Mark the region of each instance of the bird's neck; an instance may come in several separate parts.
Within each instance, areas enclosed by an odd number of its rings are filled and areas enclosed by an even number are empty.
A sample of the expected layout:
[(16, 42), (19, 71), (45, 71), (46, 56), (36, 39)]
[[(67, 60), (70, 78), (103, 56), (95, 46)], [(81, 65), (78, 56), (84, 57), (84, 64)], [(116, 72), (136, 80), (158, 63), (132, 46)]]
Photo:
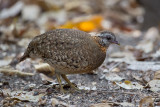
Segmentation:
[(100, 38), (96, 36), (92, 36), (92, 37), (98, 45), (100, 48), (102, 52), (106, 53), (106, 51), (108, 47), (107, 47), (103, 45), (102, 44)]

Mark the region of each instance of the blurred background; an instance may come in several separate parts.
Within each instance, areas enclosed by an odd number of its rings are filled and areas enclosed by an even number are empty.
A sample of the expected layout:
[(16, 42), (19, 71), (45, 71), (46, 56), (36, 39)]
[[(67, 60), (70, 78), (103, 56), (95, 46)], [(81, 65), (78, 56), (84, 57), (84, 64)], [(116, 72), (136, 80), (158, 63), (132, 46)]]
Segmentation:
[[(45, 0), (1, 0), (0, 3), (0, 53), (1, 51), (0, 58), (2, 59), (5, 57), (11, 57), (11, 59), (20, 53), (24, 51), (31, 39), (36, 36), (47, 31), (59, 28), (66, 28), (77, 29), (82, 30), (89, 33), (101, 31), (106, 30), (113, 32), (117, 35), (120, 42), (122, 42), (119, 50), (124, 51), (125, 47), (131, 46), (132, 50), (135, 49), (136, 57), (139, 57), (139, 59), (144, 56), (143, 54), (154, 52), (159, 49), (160, 43), (157, 41), (159, 40), (160, 20), (160, 13), (159, 8), (160, 0), (154, 0), (154, 2), (148, 0), (80, 0)], [(2, 63), (5, 65), (8, 64), (6, 60), (6, 63)]]
[[(160, 5), (160, 0), (0, 0), (0, 69), (7, 65), (13, 66), (20, 71), (32, 73), (36, 71), (33, 64), (42, 63), (38, 60), (30, 61), (30, 59), (27, 60), (16, 66), (19, 57), (20, 58), (31, 40), (36, 36), (50, 30), (61, 28), (78, 29), (89, 33), (98, 32), (103, 30), (107, 30), (113, 32), (116, 36), (121, 45), (119, 46), (113, 45), (108, 49), (107, 54), (107, 58), (106, 60), (100, 69), (99, 79), (93, 79), (93, 76), (86, 76), (91, 79), (84, 80), (87, 78), (81, 75), (76, 76), (76, 78), (80, 78), (79, 81), (72, 79), (77, 83), (86, 81), (86, 86), (95, 85), (95, 83), (91, 84), (94, 81), (98, 83), (104, 83), (96, 85), (101, 89), (116, 90), (116, 89), (120, 91), (123, 89), (129, 89), (119, 84), (111, 83), (114, 81), (112, 77), (119, 75), (121, 77), (125, 78), (127, 84), (131, 84), (133, 81), (139, 83), (144, 86), (150, 82), (148, 81), (154, 80), (160, 77), (160, 66), (159, 62), (160, 58)], [(20, 83), (22, 87), (29, 83), (27, 82), (38, 84), (41, 80), (35, 77), (23, 81), (13, 77), (11, 78), (5, 77), (4, 75), (0, 75), (0, 83), (2, 83), (8, 79), (9, 84), (15, 84), (10, 86), (14, 89), (22, 89), (19, 85)], [(121, 102), (125, 101), (137, 104), (135, 100), (139, 102), (143, 96), (134, 99), (130, 96), (126, 98), (122, 95), (121, 97), (117, 97), (117, 99), (110, 99), (112, 101)], [(108, 72), (108, 67), (113, 73), (114, 71), (114, 76)], [(145, 94), (153, 94), (143, 89)], [(72, 96), (72, 100), (82, 102), (73, 97)], [(105, 98), (101, 96), (97, 101), (101, 99)], [(139, 88), (137, 85), (136, 89), (140, 89), (143, 87)], [(157, 71), (156, 77), (154, 76), (156, 71)], [(137, 92), (137, 90), (133, 90), (131, 91)], [(158, 104), (155, 100), (154, 104)], [(106, 98), (108, 99), (111, 97), (109, 96)], [(88, 104), (86, 101), (85, 103), (87, 106)], [(160, 90), (158, 87), (158, 93)], [(71, 100), (67, 100), (68, 103)], [(95, 100), (90, 102), (96, 102)], [(0, 70), (1, 74), (3, 72)], [(140, 92), (141, 94), (144, 92)]]

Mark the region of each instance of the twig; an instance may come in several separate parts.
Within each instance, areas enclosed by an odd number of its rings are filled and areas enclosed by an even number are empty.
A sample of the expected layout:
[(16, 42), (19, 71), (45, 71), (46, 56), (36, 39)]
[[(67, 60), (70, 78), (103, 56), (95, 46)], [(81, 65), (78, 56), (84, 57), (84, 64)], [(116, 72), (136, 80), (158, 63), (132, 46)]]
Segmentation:
[(0, 73), (2, 73), (8, 75), (13, 75), (26, 76), (33, 76), (34, 74), (33, 73), (29, 73), (21, 72), (17, 70), (10, 69), (6, 69), (0, 68)]

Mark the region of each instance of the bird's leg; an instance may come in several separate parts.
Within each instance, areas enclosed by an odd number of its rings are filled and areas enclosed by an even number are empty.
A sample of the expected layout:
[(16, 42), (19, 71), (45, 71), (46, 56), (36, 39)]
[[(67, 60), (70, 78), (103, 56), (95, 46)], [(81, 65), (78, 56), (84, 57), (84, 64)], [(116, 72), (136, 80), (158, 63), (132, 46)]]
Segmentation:
[(76, 86), (72, 84), (65, 74), (61, 74), (61, 76), (70, 86), (72, 88), (79, 91), (80, 89), (76, 87)]
[(64, 93), (64, 91), (61, 80), (60, 74), (56, 73), (56, 77), (59, 84), (61, 94), (62, 93)]

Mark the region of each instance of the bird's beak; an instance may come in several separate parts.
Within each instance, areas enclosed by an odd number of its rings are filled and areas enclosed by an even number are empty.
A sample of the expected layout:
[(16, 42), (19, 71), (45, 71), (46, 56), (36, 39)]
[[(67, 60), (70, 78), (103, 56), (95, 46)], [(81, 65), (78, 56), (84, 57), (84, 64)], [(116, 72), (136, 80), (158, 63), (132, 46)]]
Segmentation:
[(119, 45), (121, 44), (117, 41), (114, 41), (113, 44), (115, 44)]

